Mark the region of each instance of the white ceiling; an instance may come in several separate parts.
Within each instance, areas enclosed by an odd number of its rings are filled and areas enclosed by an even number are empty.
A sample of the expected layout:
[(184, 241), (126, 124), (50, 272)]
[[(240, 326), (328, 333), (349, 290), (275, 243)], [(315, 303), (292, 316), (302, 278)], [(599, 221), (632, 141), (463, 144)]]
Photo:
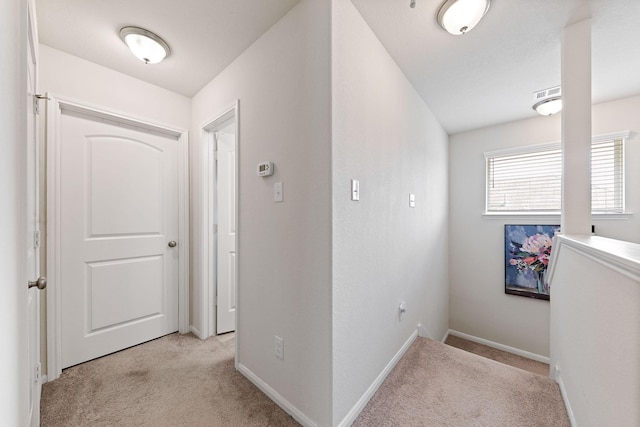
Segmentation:
[(536, 116), (532, 106), (533, 92), (561, 84), (561, 40), (563, 28), (592, 14), (592, 45), (593, 81), (592, 96), (595, 103), (633, 95), (640, 94), (640, 0), (493, 0), (490, 10), (477, 27), (463, 36), (452, 36), (440, 28), (435, 17), (442, 0), (418, 0), (414, 10), (409, 7), (410, 0), (352, 0), (371, 28), (429, 106), (444, 128), (450, 134), (504, 122)]
[[(493, 0), (491, 9), (477, 27), (464, 36), (452, 36), (442, 30), (435, 21), (435, 15), (443, 0), (418, 0), (414, 10), (409, 7), (410, 0), (352, 0), (374, 32), (424, 99), (449, 134), (504, 122), (536, 116), (531, 108), (533, 92), (560, 84), (560, 41), (563, 29), (567, 24), (590, 14), (593, 18), (593, 100), (597, 102), (640, 94), (640, 0)], [(211, 80), (295, 5), (300, 0), (109, 0), (36, 0), (40, 41), (47, 45), (190, 97)], [(172, 49), (172, 55), (160, 64), (146, 65), (134, 57), (118, 37), (119, 28), (128, 25), (140, 26), (156, 33), (165, 39)]]
[[(293, 7), (300, 0), (102, 0), (36, 0), (36, 8), (39, 37), (41, 43), (190, 97), (194, 95), (218, 74)], [(171, 49), (171, 56), (159, 64), (147, 65), (133, 56), (119, 37), (119, 29), (124, 26), (138, 26), (158, 34), (168, 43)]]

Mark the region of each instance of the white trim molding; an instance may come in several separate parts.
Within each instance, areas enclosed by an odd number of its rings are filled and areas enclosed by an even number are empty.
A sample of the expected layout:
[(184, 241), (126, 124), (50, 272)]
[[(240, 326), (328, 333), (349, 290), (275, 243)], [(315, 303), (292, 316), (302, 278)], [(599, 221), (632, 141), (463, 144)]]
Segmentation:
[(236, 369), (257, 387), (274, 402), (295, 419), (299, 423), (303, 426), (308, 427), (317, 427), (317, 424), (275, 390), (256, 375), (251, 370), (241, 363), (236, 363)]
[(450, 335), (465, 339), (470, 341), (488, 346), (500, 350), (520, 356), (533, 360), (548, 364), (550, 363), (550, 358), (530, 352), (495, 342), (450, 329), (445, 337), (443, 341)]
[(338, 425), (340, 427), (347, 427), (354, 423), (360, 413), (365, 407), (389, 374), (401, 359), (418, 336), (418, 332), (420, 324), (398, 351), (364, 393), (343, 419)]
[(173, 137), (178, 141), (178, 182), (179, 256), (179, 303), (178, 313), (180, 334), (189, 332), (189, 195), (188, 132), (174, 127), (153, 122), (79, 101), (47, 93), (46, 137), (47, 145), (47, 256), (47, 274), (48, 278), (47, 295), (47, 374), (49, 382), (59, 378), (62, 371), (61, 337), (61, 294), (58, 290), (61, 279), (60, 263), (61, 243), (61, 217), (59, 201), (60, 187), (60, 123), (62, 111), (71, 111), (108, 121)]
[[(236, 185), (239, 189), (240, 113), (240, 102), (236, 100), (221, 112), (205, 122), (200, 127), (200, 142), (197, 148), (194, 164), (197, 160), (198, 169), (193, 177), (198, 181), (195, 207), (199, 219), (195, 221), (194, 240), (194, 253), (193, 267), (198, 277), (194, 285), (194, 302), (198, 307), (195, 329), (199, 338), (204, 339), (216, 335), (216, 279), (217, 269), (215, 261), (215, 257), (217, 246), (217, 235), (214, 229), (215, 189), (216, 181), (215, 142), (214, 133), (231, 120), (235, 120), (236, 179)], [(236, 196), (236, 251), (238, 262), (241, 262), (239, 242), (239, 198)], [(239, 271), (236, 276), (237, 286), (240, 286)], [(236, 329), (238, 324), (238, 310), (236, 310)]]
[(576, 427), (577, 426), (574, 414), (569, 400), (564, 382), (561, 376), (560, 369), (557, 365), (554, 365), (552, 369), (551, 376), (556, 382), (560, 388), (561, 394), (567, 413), (570, 423), (572, 427)]

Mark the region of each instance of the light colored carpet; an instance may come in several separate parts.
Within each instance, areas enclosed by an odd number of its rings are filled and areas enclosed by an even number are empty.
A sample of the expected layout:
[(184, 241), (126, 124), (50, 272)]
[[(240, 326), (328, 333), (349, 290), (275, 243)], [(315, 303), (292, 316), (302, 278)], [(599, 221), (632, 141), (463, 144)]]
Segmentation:
[[(42, 427), (111, 426), (294, 426), (298, 424), (233, 368), (233, 357), (235, 340), (230, 336), (202, 341), (191, 335), (172, 334), (168, 336), (64, 370), (60, 379), (43, 386), (41, 421)], [(418, 338), (386, 380), (355, 422), (355, 426), (506, 426), (513, 427), (542, 426), (565, 427), (569, 424), (557, 385), (550, 379), (502, 364), (428, 339)]]
[(234, 339), (211, 338), (203, 342), (191, 334), (183, 335), (174, 334), (64, 370), (60, 379), (43, 385), (41, 412), (41, 426), (63, 426), (67, 427), (86, 426), (195, 426), (298, 426), (294, 420), (234, 369)]
[(540, 362), (517, 355), (496, 349), (488, 346), (470, 341), (450, 334), (446, 339), (445, 343), (454, 347), (482, 356), (499, 362), (545, 376), (549, 376), (549, 365), (544, 363)]
[(569, 427), (570, 425), (557, 383), (551, 379), (515, 368), (426, 338), (418, 338), (390, 374), (355, 422), (353, 426), (481, 426), (494, 427), (498, 426), (513, 427)]

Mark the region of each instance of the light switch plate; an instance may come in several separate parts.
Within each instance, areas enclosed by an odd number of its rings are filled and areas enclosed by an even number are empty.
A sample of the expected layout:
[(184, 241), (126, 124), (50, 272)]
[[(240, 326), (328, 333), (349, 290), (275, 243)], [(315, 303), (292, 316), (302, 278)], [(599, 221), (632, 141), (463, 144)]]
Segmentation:
[(283, 202), (284, 198), (283, 193), (283, 182), (279, 181), (274, 183), (274, 194), (273, 198), (274, 202)]
[(359, 181), (357, 180), (353, 180), (352, 178), (351, 183), (351, 200), (355, 201), (359, 201), (360, 194), (359, 187)]

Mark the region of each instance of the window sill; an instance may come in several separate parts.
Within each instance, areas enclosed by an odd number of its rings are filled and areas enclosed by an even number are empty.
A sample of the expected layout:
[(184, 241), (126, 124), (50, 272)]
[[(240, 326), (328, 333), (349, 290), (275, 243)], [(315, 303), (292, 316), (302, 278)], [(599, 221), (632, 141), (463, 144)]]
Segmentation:
[[(561, 216), (559, 212), (540, 212), (536, 213), (530, 212), (493, 212), (489, 213), (483, 213), (482, 216), (485, 219), (513, 219), (515, 220), (534, 219), (555, 220), (559, 221)], [(594, 221), (603, 220), (626, 220), (630, 219), (635, 215), (631, 212), (627, 212), (623, 213), (598, 213), (592, 214), (592, 218)]]

